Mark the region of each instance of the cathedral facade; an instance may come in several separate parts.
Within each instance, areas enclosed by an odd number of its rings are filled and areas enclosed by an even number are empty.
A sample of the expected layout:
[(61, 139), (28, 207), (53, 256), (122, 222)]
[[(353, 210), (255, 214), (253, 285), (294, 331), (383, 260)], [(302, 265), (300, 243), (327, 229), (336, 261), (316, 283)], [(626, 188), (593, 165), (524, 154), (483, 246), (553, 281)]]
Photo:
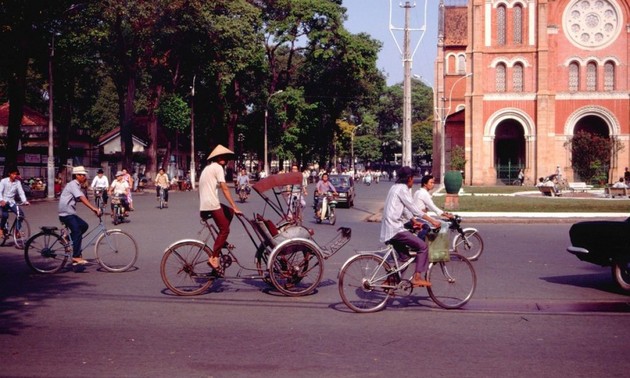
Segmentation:
[(521, 168), (530, 182), (558, 171), (570, 181), (582, 181), (572, 167), (571, 139), (579, 130), (611, 139), (610, 163), (605, 167), (609, 182), (615, 182), (630, 164), (630, 78), (628, 66), (630, 59), (630, 0), (441, 0), (435, 80), (434, 173), (448, 170), (453, 148), (463, 146), (466, 161), (464, 176), (466, 185), (492, 185), (510, 182)]

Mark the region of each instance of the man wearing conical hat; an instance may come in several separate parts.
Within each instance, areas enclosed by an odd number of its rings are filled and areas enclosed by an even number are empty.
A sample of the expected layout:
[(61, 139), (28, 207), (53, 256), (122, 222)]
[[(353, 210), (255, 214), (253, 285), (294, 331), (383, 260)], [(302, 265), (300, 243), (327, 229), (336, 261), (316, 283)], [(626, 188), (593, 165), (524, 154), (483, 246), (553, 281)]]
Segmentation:
[[(219, 231), (213, 246), (212, 255), (209, 259), (208, 264), (214, 269), (216, 273), (221, 274), (222, 270), (219, 260), (219, 252), (226, 242), (230, 231), (230, 223), (235, 213), (242, 214), (236, 205), (231, 195), (226, 182), (224, 169), (229, 159), (233, 157), (234, 153), (225, 147), (219, 144), (214, 149), (207, 159), (212, 162), (205, 167), (201, 174), (199, 182), (200, 208), (200, 216), (204, 219), (212, 218), (217, 226)], [(218, 188), (220, 188), (231, 207), (226, 206), (220, 202), (218, 194)]]

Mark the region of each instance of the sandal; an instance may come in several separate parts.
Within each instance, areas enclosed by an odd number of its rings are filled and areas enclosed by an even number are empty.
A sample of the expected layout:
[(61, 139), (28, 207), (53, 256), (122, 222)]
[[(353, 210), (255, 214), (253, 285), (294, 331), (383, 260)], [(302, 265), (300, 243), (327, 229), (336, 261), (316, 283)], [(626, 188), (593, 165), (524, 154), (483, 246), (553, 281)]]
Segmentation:
[[(218, 257), (210, 257), (207, 263), (213, 270), (213, 271), (217, 276), (222, 277), (223, 275), (223, 269), (221, 265), (220, 266), (220, 261)], [(216, 265), (212, 264), (212, 260), (215, 259), (216, 259)]]
[(82, 258), (72, 258), (72, 264), (75, 265), (85, 265), (90, 263), (86, 260)]

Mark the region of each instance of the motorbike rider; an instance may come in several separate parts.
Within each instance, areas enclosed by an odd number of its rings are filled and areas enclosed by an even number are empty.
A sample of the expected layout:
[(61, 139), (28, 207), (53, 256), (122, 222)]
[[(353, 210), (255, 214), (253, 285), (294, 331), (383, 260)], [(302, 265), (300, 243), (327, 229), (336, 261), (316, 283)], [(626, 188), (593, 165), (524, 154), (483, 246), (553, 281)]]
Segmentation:
[(338, 195), (338, 194), (334, 186), (329, 181), (329, 176), (327, 172), (324, 172), (321, 177), (316, 186), (314, 194), (314, 208), (316, 212), (316, 217), (320, 218), (321, 214), (321, 205), (323, 197), (328, 193), (326, 192), (332, 192), (334, 196)]
[[(108, 191), (109, 195), (114, 195), (120, 198), (121, 204), (125, 211), (124, 215), (128, 217), (129, 205), (127, 199), (130, 189), (129, 184), (124, 178), (125, 173), (122, 171), (118, 171), (115, 176), (115, 179), (110, 186)], [(112, 217), (116, 216), (114, 213), (114, 206), (112, 203), (111, 207), (112, 211)]]
[(251, 191), (250, 185), (249, 176), (247, 173), (245, 168), (242, 168), (239, 173), (237, 177), (237, 195), (240, 190), (245, 190), (247, 195), (249, 195)]

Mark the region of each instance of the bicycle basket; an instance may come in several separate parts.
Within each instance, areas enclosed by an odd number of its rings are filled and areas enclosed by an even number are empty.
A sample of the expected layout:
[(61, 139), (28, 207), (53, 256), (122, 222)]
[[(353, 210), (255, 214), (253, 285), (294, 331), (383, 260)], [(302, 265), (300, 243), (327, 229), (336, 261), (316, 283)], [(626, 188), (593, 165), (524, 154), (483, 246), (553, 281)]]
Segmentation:
[(111, 204), (114, 205), (120, 205), (121, 201), (121, 198), (116, 196), (115, 196), (111, 198)]

